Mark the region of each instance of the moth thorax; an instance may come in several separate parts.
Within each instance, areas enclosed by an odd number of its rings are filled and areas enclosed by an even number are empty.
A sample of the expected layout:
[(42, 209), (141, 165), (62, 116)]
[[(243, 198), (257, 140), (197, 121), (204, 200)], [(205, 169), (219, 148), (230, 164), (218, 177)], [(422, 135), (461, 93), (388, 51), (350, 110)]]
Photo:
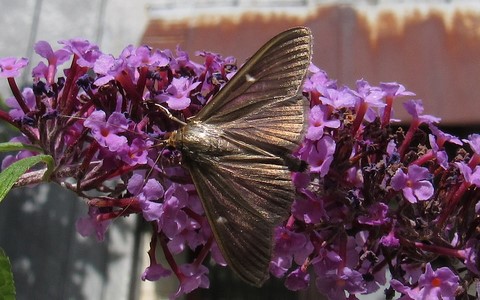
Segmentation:
[(218, 126), (210, 124), (206, 124), (201, 122), (191, 122), (179, 130), (175, 139), (176, 145), (184, 151), (186, 151), (192, 154), (197, 154), (208, 155), (213, 157), (236, 153), (240, 152), (237, 147), (225, 139), (223, 131)]

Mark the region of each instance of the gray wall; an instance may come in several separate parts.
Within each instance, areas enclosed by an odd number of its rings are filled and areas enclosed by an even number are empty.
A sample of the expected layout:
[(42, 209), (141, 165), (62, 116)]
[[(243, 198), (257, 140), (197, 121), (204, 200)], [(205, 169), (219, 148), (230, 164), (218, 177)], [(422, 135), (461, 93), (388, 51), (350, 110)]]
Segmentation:
[(73, 194), (54, 184), (45, 184), (32, 188), (25, 188), (14, 190), (0, 205), (0, 246), (4, 249), (11, 260), (18, 299), (126, 299), (130, 291), (131, 276), (136, 272), (132, 272), (134, 247), (135, 218), (121, 218), (116, 220), (110, 228), (104, 242), (99, 244), (94, 238), (83, 238), (75, 230), (75, 220), (86, 213), (86, 205)]

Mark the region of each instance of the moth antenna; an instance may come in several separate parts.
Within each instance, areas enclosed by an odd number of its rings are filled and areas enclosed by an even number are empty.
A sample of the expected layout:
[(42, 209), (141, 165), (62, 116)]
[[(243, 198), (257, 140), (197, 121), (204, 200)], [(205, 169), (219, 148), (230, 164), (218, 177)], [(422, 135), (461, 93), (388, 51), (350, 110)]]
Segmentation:
[(162, 148), (159, 154), (159, 158), (161, 158), (156, 161), (160, 163), (160, 168), (162, 171), (163, 172), (164, 172), (163, 159), (162, 160), (164, 150), (166, 149), (164, 148)]
[[(163, 166), (163, 160), (161, 159), (163, 155), (165, 148), (162, 148), (160, 152), (154, 162), (154, 165), (157, 165), (160, 161), (160, 168), (162, 171), (162, 173), (164, 169)], [(145, 179), (145, 181), (149, 178), (153, 171), (154, 167), (153, 165), (146, 174)], [(164, 145), (165, 145), (166, 141), (162, 141)]]
[(155, 107), (160, 109), (168, 118), (178, 123), (183, 126), (186, 126), (187, 124), (187, 123), (183, 121), (172, 115), (170, 111), (168, 109), (157, 103), (152, 103)]

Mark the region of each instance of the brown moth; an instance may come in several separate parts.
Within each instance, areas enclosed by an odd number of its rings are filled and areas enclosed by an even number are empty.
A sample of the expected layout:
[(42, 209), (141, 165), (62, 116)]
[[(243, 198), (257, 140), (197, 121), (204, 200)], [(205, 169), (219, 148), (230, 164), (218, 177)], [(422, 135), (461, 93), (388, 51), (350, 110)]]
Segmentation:
[(290, 155), (302, 140), (307, 120), (308, 101), (302, 94), (302, 87), (312, 56), (312, 36), (309, 28), (297, 27), (279, 34), (266, 43), (242, 66), (234, 76), (198, 114), (188, 120), (185, 126), (174, 132), (168, 143), (181, 151), (184, 165), (189, 169), (217, 243), (226, 261), (240, 278), (252, 285), (261, 286), (269, 276), (269, 264), (272, 257), (274, 227), (288, 216), (295, 191), (291, 178), (291, 171), (299, 168), (299, 160)]

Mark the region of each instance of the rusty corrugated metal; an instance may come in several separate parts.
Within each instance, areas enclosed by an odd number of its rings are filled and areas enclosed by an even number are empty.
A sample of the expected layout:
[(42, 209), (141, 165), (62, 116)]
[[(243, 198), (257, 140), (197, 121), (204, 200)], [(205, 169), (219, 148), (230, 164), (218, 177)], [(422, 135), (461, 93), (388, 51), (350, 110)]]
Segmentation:
[[(314, 63), (342, 84), (347, 84), (352, 88), (357, 79), (363, 78), (376, 85), (381, 81), (399, 81), (425, 101), (426, 113), (442, 117), (444, 125), (480, 124), (480, 118), (477, 112), (480, 108), (480, 90), (476, 88), (480, 77), (480, 6), (471, 5), (468, 9), (457, 5), (420, 6), (399, 4), (386, 6), (356, 6), (344, 5), (318, 6), (302, 16), (288, 13), (271, 13), (248, 11), (234, 17), (230, 14), (212, 16), (204, 13), (184, 19), (167, 20), (155, 19), (150, 22), (141, 41), (154, 47), (174, 49), (177, 45), (193, 54), (197, 50), (208, 50), (220, 53), (225, 56), (233, 55), (242, 62), (273, 35), (287, 28), (298, 25), (310, 26), (314, 34)], [(409, 120), (399, 103), (396, 108), (398, 118)]]

